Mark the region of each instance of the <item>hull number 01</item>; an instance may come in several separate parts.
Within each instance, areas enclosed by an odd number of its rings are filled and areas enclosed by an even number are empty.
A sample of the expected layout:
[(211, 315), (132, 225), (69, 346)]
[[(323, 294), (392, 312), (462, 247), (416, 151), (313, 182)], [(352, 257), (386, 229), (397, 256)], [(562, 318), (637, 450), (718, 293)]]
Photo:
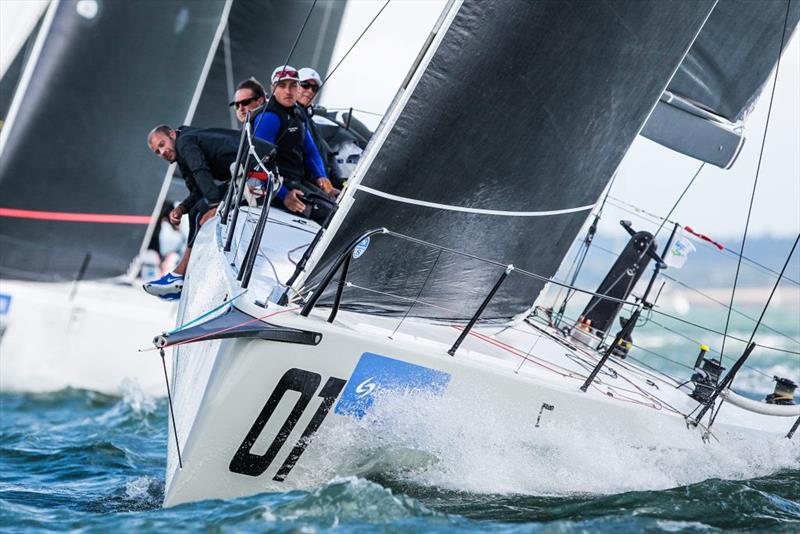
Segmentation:
[[(321, 383), (321, 376), (313, 372), (292, 367), (283, 375), (273, 391), (230, 462), (228, 469), (232, 472), (256, 477), (262, 475), (270, 466), (304, 412)], [(322, 423), (334, 402), (346, 383), (342, 378), (330, 377), (324, 385), (318, 395), (322, 401), (299, 439), (273, 478), (274, 481), (282, 482), (300, 458), (311, 439)], [(283, 397), (289, 391), (299, 392), (300, 396), (265, 453), (261, 456), (250, 452)]]

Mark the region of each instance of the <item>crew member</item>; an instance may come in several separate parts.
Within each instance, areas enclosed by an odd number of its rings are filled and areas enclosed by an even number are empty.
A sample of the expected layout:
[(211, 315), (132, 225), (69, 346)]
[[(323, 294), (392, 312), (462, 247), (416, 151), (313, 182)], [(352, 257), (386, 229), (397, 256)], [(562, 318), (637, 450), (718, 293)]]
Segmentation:
[[(302, 212), (307, 209), (303, 199), (306, 192), (313, 192), (318, 189), (333, 199), (340, 192), (333, 187), (327, 176), (320, 154), (310, 132), (306, 127), (305, 114), (297, 104), (299, 72), (291, 66), (285, 65), (274, 69), (271, 79), (272, 96), (268, 101), (264, 112), (253, 118), (255, 136), (277, 145), (277, 163), (279, 171), (284, 180), (284, 187), (277, 193), (277, 197), (292, 211)], [(306, 177), (306, 170), (313, 177), (310, 181)]]
[(297, 102), (307, 115), (306, 125), (320, 153), (327, 174), (334, 187), (340, 188), (345, 180), (339, 175), (333, 151), (328, 143), (321, 134), (313, 119), (315, 112), (314, 101), (322, 84), (321, 76), (314, 69), (306, 67), (299, 70), (299, 86)]
[[(190, 195), (168, 213), (170, 222), (177, 225), (184, 214), (189, 216), (190, 228), (186, 251), (174, 270), (158, 279), (144, 284), (145, 291), (166, 300), (177, 300), (180, 295), (194, 240), (201, 225), (215, 214), (217, 206), (224, 198), (230, 178), (230, 169), (237, 156), (240, 133), (234, 130), (222, 129), (201, 129), (184, 126), (174, 129), (164, 125), (158, 125), (148, 134), (147, 141), (150, 150), (168, 163), (176, 162)], [(257, 152), (267, 157), (275, 146), (258, 140)]]
[(252, 112), (265, 104), (266, 100), (266, 93), (262, 83), (252, 77), (243, 81), (238, 84), (233, 99), (228, 105), (234, 107), (237, 118), (239, 122), (244, 122), (248, 112)]

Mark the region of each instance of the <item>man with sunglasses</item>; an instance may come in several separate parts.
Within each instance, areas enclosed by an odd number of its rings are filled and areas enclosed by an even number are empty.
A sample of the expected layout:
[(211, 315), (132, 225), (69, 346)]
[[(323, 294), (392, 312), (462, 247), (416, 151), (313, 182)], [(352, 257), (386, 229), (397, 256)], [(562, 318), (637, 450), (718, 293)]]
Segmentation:
[[(276, 195), (291, 211), (304, 212), (307, 207), (303, 199), (307, 193), (321, 193), (333, 198), (340, 192), (332, 186), (328, 177), (318, 149), (306, 125), (304, 112), (297, 104), (299, 72), (291, 66), (286, 65), (275, 68), (271, 77), (272, 97), (268, 100), (265, 110), (253, 119), (254, 135), (277, 146), (277, 163), (279, 171), (284, 180), (284, 186)], [(311, 176), (311, 180), (307, 179), (306, 172)]]
[[(302, 107), (306, 114), (306, 125), (319, 151), (326, 170), (327, 175), (335, 187), (340, 188), (344, 181), (338, 174), (334, 152), (319, 130), (314, 119), (315, 111), (314, 101), (323, 83), (319, 74), (314, 69), (306, 67), (299, 70), (299, 86), (297, 102)], [(324, 108), (319, 108), (322, 117), (325, 112)]]
[(252, 77), (239, 83), (236, 90), (233, 101), (228, 104), (235, 109), (236, 116), (240, 124), (244, 122), (248, 112), (252, 112), (265, 104), (266, 98), (266, 93), (262, 84)]

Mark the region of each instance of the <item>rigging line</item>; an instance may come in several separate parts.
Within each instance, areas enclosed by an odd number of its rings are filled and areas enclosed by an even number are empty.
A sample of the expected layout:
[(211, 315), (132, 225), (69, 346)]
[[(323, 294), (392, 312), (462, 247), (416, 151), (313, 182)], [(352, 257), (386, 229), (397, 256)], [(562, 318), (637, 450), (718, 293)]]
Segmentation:
[[(746, 339), (731, 335), (727, 335), (722, 332), (700, 324), (657, 310), (652, 310), (655, 313), (674, 320), (697, 328), (720, 336), (724, 336), (730, 339), (743, 343), (747, 343)], [(794, 351), (783, 348), (759, 344), (757, 344), (760, 348), (787, 353), (793, 355), (800, 355), (800, 351)]]
[[(586, 242), (586, 236), (581, 241), (581, 243), (564, 278), (564, 282), (574, 286), (577, 278), (577, 265), (582, 262), (588, 252), (588, 247), (583, 247)], [(570, 298), (571, 291), (567, 289), (567, 293), (557, 313), (562, 314)], [(564, 286), (559, 286), (558, 291), (553, 300), (554, 304), (559, 302), (561, 299), (561, 294), (564, 290)]]
[[(665, 330), (697, 345), (704, 344), (699, 341), (659, 323), (655, 319), (650, 319), (650, 322)], [(771, 378), (771, 375), (755, 367), (745, 364), (743, 366), (766, 377)], [(709, 347), (709, 351), (720, 356), (720, 360), (722, 361), (722, 356), (719, 351)], [(727, 357), (728, 360), (734, 360), (734, 357)]]
[(438, 263), (442, 253), (442, 250), (440, 249), (433, 264), (430, 269), (429, 269), (425, 279), (421, 285), (414, 302), (412, 302), (408, 308), (400, 321), (392, 333), (389, 337), (393, 339), (393, 337), (397, 332), (403, 323), (410, 313), (414, 306), (414, 305), (419, 299), (422, 293)]
[[(380, 9), (342, 57), (322, 82), (318, 89), (318, 93), (325, 84), (339, 67), (349, 54), (354, 48), (389, 4), (392, 0), (387, 0)], [(365, 113), (370, 113), (368, 112), (361, 111)]]
[[(737, 258), (741, 257), (743, 261), (751, 264), (766, 274), (768, 274), (774, 277), (778, 275), (778, 272), (773, 269), (754, 260), (746, 256), (739, 254), (735, 251), (725, 248), (724, 250), (719, 252), (725, 253), (733, 257)], [(800, 286), (800, 282), (785, 275), (782, 279), (795, 285)], [(711, 248), (718, 251), (712, 244), (706, 244)]]
[[(705, 298), (726, 308), (728, 307), (725, 303), (720, 301), (705, 293), (684, 283), (677, 279), (665, 274), (662, 274), (663, 277), (680, 285), (692, 291), (697, 293)], [(800, 340), (797, 339), (774, 328), (765, 323), (761, 323), (764, 328), (797, 344), (800, 344)], [(756, 319), (737, 309), (732, 309), (733, 312), (755, 323)]]
[(800, 239), (800, 232), (797, 236), (782, 268), (781, 273), (776, 281), (760, 315), (748, 342), (748, 346), (753, 340), (764, 316), (778, 287), (782, 274), (788, 266)]
[[(632, 343), (632, 346), (653, 355), (688, 369), (694, 369), (692, 366), (673, 360), (668, 357), (645, 348), (643, 346)], [(648, 321), (665, 330), (698, 345), (702, 345), (700, 341), (693, 339), (678, 331), (665, 326), (653, 319), (649, 319)], [(764, 372), (757, 368), (744, 363), (744, 367), (770, 378), (772, 376)], [(722, 355), (716, 350), (709, 348), (710, 352), (717, 354), (722, 358)], [(762, 348), (784, 351), (783, 349), (763, 346)], [(737, 338), (732, 338), (744, 342), (745, 340)], [(574, 319), (567, 316), (567, 319), (574, 321)], [(728, 360), (735, 360), (731, 357), (727, 357)]]
[[(740, 256), (743, 255), (748, 233), (749, 227), (763, 156), (771, 115), (777, 83), (785, 37), (786, 29), (787, 28), (791, 2), (787, 1), (786, 14), (783, 29), (781, 33), (780, 45), (778, 49), (774, 80), (771, 91), (766, 120), (759, 154), (758, 161), (751, 194), (740, 251)], [(738, 257), (737, 264), (725, 326), (725, 334), (727, 335), (734, 300), (738, 282), (742, 258)], [(767, 302), (769, 303), (786, 266), (784, 264), (784, 268), (779, 276)], [(765, 308), (754, 330), (753, 337), (766, 310)], [(721, 353), (724, 354), (725, 346), (725, 337), (723, 337)], [(787, 266), (792, 253), (790, 253), (787, 259)], [(796, 240), (791, 252), (793, 252), (797, 242)], [(713, 416), (709, 424), (713, 423)]]
[[(686, 288), (691, 290), (727, 309), (727, 305), (723, 302), (719, 301), (699, 290), (677, 279), (663, 273), (662, 276), (667, 279), (675, 282)], [(774, 333), (786, 338), (792, 342), (800, 344), (800, 341), (762, 322), (763, 327)], [(616, 256), (616, 253), (600, 245), (595, 245), (595, 248), (611, 255)], [(735, 308), (732, 311), (754, 322), (757, 320)], [(666, 328), (665, 326), (656, 323), (659, 327)], [(687, 339), (694, 342), (691, 338), (685, 338)], [(716, 351), (712, 351), (718, 354), (721, 354)], [(777, 348), (774, 350), (783, 350)], [(649, 313), (652, 313), (652, 308)]]
[(177, 453), (180, 468), (183, 468), (180, 448), (174, 412), (172, 398), (166, 365), (165, 358), (165, 353), (162, 347), (159, 352), (162, 363), (168, 397), (170, 416)]
[[(282, 69), (281, 74), (283, 74), (292, 57), (316, 5), (318, 0), (313, 0), (313, 2), (309, 9), (305, 19), (299, 30), (291, 47)], [(256, 131), (262, 119), (266, 114), (266, 110), (269, 105), (274, 99), (274, 91), (272, 91), (267, 101), (261, 109), (264, 112), (260, 112), (256, 118), (254, 126), (254, 130)], [(276, 140), (274, 144), (277, 145), (288, 130), (287, 128)], [(270, 77), (270, 84), (272, 83), (271, 76)]]
[(376, 116), (381, 117), (385, 114), (376, 112), (361, 109), (348, 107), (347, 108), (333, 107), (331, 108), (325, 108), (329, 111), (351, 111)]
[[(662, 221), (655, 233), (654, 232), (653, 241), (654, 241), (658, 234), (663, 228), (666, 222), (670, 221), (670, 218), (675, 210), (682, 200), (695, 181), (698, 176), (705, 166), (706, 162), (702, 162), (698, 169), (694, 175)], [(641, 255), (643, 256), (645, 253), (644, 251)]]
[[(727, 247), (721, 250), (707, 241), (694, 238), (691, 234), (687, 237), (691, 237), (693, 242), (698, 243), (716, 253), (735, 258), (740, 258), (745, 262), (760, 270), (766, 274), (773, 276), (777, 276), (778, 272), (771, 268), (747, 256), (742, 255)], [(648, 212), (629, 203), (611, 197), (611, 204), (618, 209), (622, 211), (640, 218), (642, 220), (653, 224), (657, 224), (656, 220), (663, 220), (663, 217)], [(800, 286), (800, 281), (794, 279), (784, 275), (784, 280), (793, 284)], [(622, 206), (627, 206), (632, 209), (628, 209)], [(674, 223), (674, 221), (666, 221)], [(679, 223), (675, 223), (682, 227)]]
[(626, 206), (632, 209), (641, 216), (646, 216), (662, 221), (668, 222), (674, 224), (678, 224), (677, 222), (668, 219), (662, 216), (655, 214), (626, 201), (617, 198), (609, 195), (608, 197), (613, 205), (617, 205), (618, 204)]
[(285, 70), (285, 65), (288, 65), (303, 33), (311, 16), (314, 9), (316, 5), (318, 0), (313, 0), (313, 2), (309, 9), (305, 19), (299, 31), (296, 36), (293, 44), (290, 50), (285, 62), (283, 64)]

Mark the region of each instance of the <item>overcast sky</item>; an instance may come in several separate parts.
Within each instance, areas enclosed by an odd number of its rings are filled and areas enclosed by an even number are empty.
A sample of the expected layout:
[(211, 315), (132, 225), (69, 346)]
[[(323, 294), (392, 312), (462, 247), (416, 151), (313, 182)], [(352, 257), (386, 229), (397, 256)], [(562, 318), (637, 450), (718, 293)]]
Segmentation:
[[(442, 9), (444, 2), (436, 0), (406, 1), (391, 3), (329, 81), (322, 95), (322, 103), (330, 107), (351, 107), (381, 113), (386, 110), (404, 76)], [(800, 89), (800, 47), (795, 34), (781, 62), (778, 82), (748, 236), (793, 236), (800, 232)], [(771, 81), (746, 123), (746, 142), (733, 169), (726, 171), (707, 165), (672, 218), (720, 239), (742, 235), (764, 130), (771, 86)], [(633, 145), (622, 164), (612, 193), (654, 213), (666, 214), (701, 162), (673, 152), (640, 137)], [(383, 0), (361, 0), (349, 3), (333, 55), (332, 66), (336, 63), (383, 5)], [(373, 124), (377, 124), (378, 117), (372, 117)]]

